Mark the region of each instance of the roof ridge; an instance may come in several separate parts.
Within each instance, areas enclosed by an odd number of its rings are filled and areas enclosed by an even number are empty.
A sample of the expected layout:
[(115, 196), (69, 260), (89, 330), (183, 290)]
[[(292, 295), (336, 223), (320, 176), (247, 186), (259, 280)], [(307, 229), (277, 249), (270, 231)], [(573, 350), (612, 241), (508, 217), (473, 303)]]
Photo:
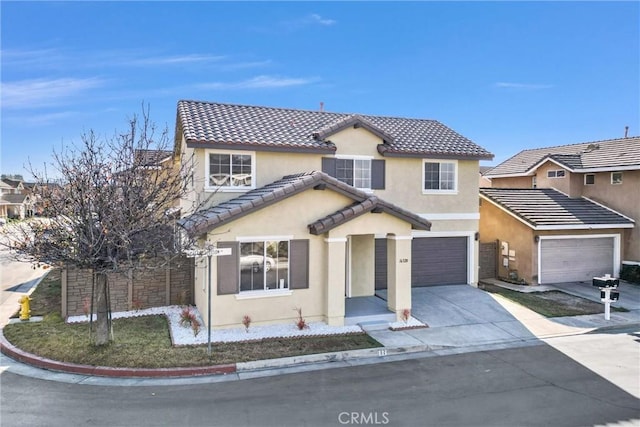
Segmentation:
[(557, 145), (526, 149), (521, 151), (512, 157), (514, 157), (521, 153), (549, 149), (560, 148), (576, 146), (586, 145), (598, 143), (603, 143), (608, 142), (625, 140), (640, 139), (640, 135), (636, 136), (631, 136), (619, 138), (613, 138), (601, 140), (587, 141), (575, 143)]

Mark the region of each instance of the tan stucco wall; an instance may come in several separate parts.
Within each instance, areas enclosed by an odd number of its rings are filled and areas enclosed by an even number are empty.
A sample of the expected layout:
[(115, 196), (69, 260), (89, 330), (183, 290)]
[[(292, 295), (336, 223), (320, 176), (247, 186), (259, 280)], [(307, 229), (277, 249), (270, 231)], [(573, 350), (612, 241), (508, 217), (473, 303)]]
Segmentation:
[[(311, 189), (241, 218), (209, 233), (209, 242), (234, 241), (239, 237), (290, 236), (294, 239), (309, 239), (309, 288), (292, 290), (290, 295), (242, 299), (232, 295), (216, 295), (217, 279), (216, 261), (212, 266), (212, 324), (214, 328), (240, 326), (244, 315), (250, 315), (254, 325), (294, 321), (296, 314), (293, 308), (302, 307), (304, 317), (309, 321), (323, 320), (333, 325), (342, 325), (344, 320), (345, 274), (345, 257), (346, 237), (351, 235), (356, 249), (352, 254), (352, 274), (362, 286), (356, 291), (372, 295), (374, 282), (374, 234), (379, 231), (410, 236), (410, 225), (390, 215), (367, 213), (331, 230), (326, 236), (310, 235), (306, 225), (353, 202), (352, 200), (330, 190), (321, 191)], [(203, 291), (205, 269), (196, 267), (194, 296), (195, 302), (201, 313), (207, 313), (206, 285)], [(410, 275), (406, 281), (408, 291), (410, 294)]]
[[(491, 187), (496, 188), (532, 188), (532, 176), (520, 176), (522, 177), (502, 178), (492, 178), (492, 183)], [(537, 188), (540, 188), (539, 184)]]
[(611, 185), (611, 172), (601, 172), (595, 174), (595, 185), (584, 186), (583, 195), (597, 202), (605, 205), (635, 220), (635, 227), (625, 232), (623, 238), (623, 245), (625, 249), (623, 259), (629, 261), (640, 262), (640, 170), (623, 171), (623, 184)]
[[(422, 194), (423, 160), (419, 158), (385, 158), (378, 153), (377, 146), (383, 141), (363, 128), (349, 128), (332, 135), (329, 139), (337, 145), (336, 155), (359, 155), (386, 160), (386, 184), (384, 190), (374, 190), (374, 194), (390, 202), (416, 213), (477, 213), (477, 200), (479, 164), (477, 160), (458, 161), (458, 194)], [(258, 188), (281, 178), (285, 175), (322, 169), (322, 155), (256, 151), (256, 171)], [(193, 153), (195, 161), (195, 183), (194, 190), (198, 193), (203, 193), (205, 178), (205, 149), (185, 149), (185, 158)], [(210, 204), (216, 204), (239, 196), (243, 192), (231, 192), (219, 191), (213, 197)]]

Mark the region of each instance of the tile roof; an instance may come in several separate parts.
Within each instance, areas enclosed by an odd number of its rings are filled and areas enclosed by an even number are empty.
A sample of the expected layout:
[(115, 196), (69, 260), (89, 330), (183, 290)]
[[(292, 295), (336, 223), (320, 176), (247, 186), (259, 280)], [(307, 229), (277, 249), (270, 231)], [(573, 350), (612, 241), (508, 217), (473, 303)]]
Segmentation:
[(628, 217), (585, 198), (572, 198), (554, 189), (519, 189), (497, 188), (480, 188), (480, 194), (499, 206), (505, 209), (522, 220), (534, 229), (560, 229), (564, 228), (571, 229), (587, 229), (597, 227), (602, 228), (609, 226), (613, 228), (628, 228), (633, 227), (634, 221)]
[(135, 157), (143, 166), (157, 166), (161, 163), (169, 158), (173, 155), (173, 151), (161, 150), (149, 150), (137, 149), (133, 152)]
[(304, 150), (330, 153), (335, 151), (335, 146), (329, 138), (333, 131), (341, 129), (345, 122), (358, 121), (386, 141), (378, 146), (379, 152), (386, 156), (436, 156), (456, 158), (483, 159), (492, 159), (493, 155), (481, 147), (442, 124), (434, 120), (374, 116), (254, 106), (215, 103), (183, 100), (178, 102), (178, 127), (189, 145), (208, 144), (228, 148), (240, 146), (249, 146), (255, 149), (269, 149), (287, 151)]
[(354, 204), (338, 211), (309, 225), (310, 233), (315, 234), (321, 234), (366, 212), (385, 212), (400, 218), (412, 224), (414, 228), (429, 230), (431, 223), (421, 217), (342, 182), (322, 172), (312, 172), (286, 176), (279, 180), (260, 188), (249, 191), (234, 199), (219, 204), (204, 210), (196, 212), (180, 220), (179, 223), (190, 236), (199, 236), (230, 222), (311, 188), (322, 189), (329, 188), (354, 200)]
[(488, 177), (508, 175), (521, 175), (534, 172), (533, 168), (545, 159), (550, 158), (563, 165), (573, 171), (582, 171), (604, 168), (613, 169), (617, 168), (632, 169), (640, 169), (640, 137), (623, 138), (551, 147), (526, 150), (522, 151), (494, 168), (485, 174)]
[(22, 204), (26, 202), (28, 202), (29, 197), (28, 195), (20, 194), (4, 194), (0, 197), (0, 201), (4, 204)]

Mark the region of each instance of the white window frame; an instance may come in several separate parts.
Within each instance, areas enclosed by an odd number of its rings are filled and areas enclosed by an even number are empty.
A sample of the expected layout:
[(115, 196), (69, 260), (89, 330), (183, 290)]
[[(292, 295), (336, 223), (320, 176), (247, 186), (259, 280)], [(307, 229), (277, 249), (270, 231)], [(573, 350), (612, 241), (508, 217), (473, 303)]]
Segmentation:
[[(355, 155), (335, 155), (335, 159), (346, 160), (353, 160), (353, 178), (354, 187), (366, 191), (372, 191), (371, 187), (373, 176), (372, 164), (373, 156)], [(356, 181), (356, 164), (355, 166), (356, 161), (366, 161), (369, 166), (369, 187), (359, 187), (355, 185)]]
[[(595, 185), (595, 174), (589, 173), (588, 173), (584, 175), (584, 185)], [(592, 183), (588, 183), (587, 181), (587, 177), (589, 176), (593, 177), (593, 181)]]
[[(458, 194), (458, 160), (449, 160), (427, 159), (423, 159), (422, 164), (422, 177), (421, 186), (423, 194), (430, 194), (453, 195)], [(454, 189), (450, 190), (434, 189), (425, 189), (425, 163), (437, 163), (441, 165), (444, 164), (453, 164), (454, 168)], [(439, 181), (439, 185), (441, 185), (441, 178), (442, 168), (439, 168), (440, 172)]]
[[(253, 151), (229, 150), (217, 150), (207, 149), (205, 152), (205, 167), (204, 174), (205, 180), (204, 187), (205, 191), (210, 192), (216, 191), (225, 192), (245, 192), (256, 188), (256, 153)], [(210, 171), (210, 155), (212, 154), (231, 155), (229, 156), (238, 155), (251, 155), (251, 186), (211, 186), (209, 177)]]
[[(611, 172), (611, 184), (614, 185), (618, 185), (622, 184), (623, 180), (623, 172), (619, 171), (620, 172)], [(615, 180), (613, 176), (617, 174), (619, 174), (620, 177), (619, 180)]]
[(566, 174), (566, 171), (562, 169), (556, 169), (552, 170), (548, 170), (547, 173), (547, 178), (552, 179), (560, 179), (565, 178)]

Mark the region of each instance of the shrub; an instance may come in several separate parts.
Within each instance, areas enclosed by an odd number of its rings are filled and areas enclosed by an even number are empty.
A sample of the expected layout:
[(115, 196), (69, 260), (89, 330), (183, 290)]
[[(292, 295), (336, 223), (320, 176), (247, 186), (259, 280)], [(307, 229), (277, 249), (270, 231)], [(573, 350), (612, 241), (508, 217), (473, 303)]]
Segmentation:
[(638, 265), (623, 264), (621, 269), (620, 278), (626, 281), (634, 283), (640, 284), (640, 266)]
[(193, 326), (194, 323), (199, 323), (195, 314), (191, 311), (190, 307), (184, 307), (180, 315), (180, 322), (181, 326), (186, 327)]
[(249, 332), (249, 328), (252, 320), (251, 320), (250, 316), (246, 315), (245, 314), (242, 320), (242, 323), (245, 327), (245, 329), (247, 333)]
[(411, 316), (411, 310), (407, 308), (406, 308), (402, 310), (401, 314), (401, 318), (404, 323), (407, 324)]
[(298, 314), (297, 318), (295, 322), (296, 326), (300, 330), (308, 329), (309, 327), (306, 321), (302, 316), (302, 309), (300, 308), (296, 308), (293, 310), (296, 310)]

